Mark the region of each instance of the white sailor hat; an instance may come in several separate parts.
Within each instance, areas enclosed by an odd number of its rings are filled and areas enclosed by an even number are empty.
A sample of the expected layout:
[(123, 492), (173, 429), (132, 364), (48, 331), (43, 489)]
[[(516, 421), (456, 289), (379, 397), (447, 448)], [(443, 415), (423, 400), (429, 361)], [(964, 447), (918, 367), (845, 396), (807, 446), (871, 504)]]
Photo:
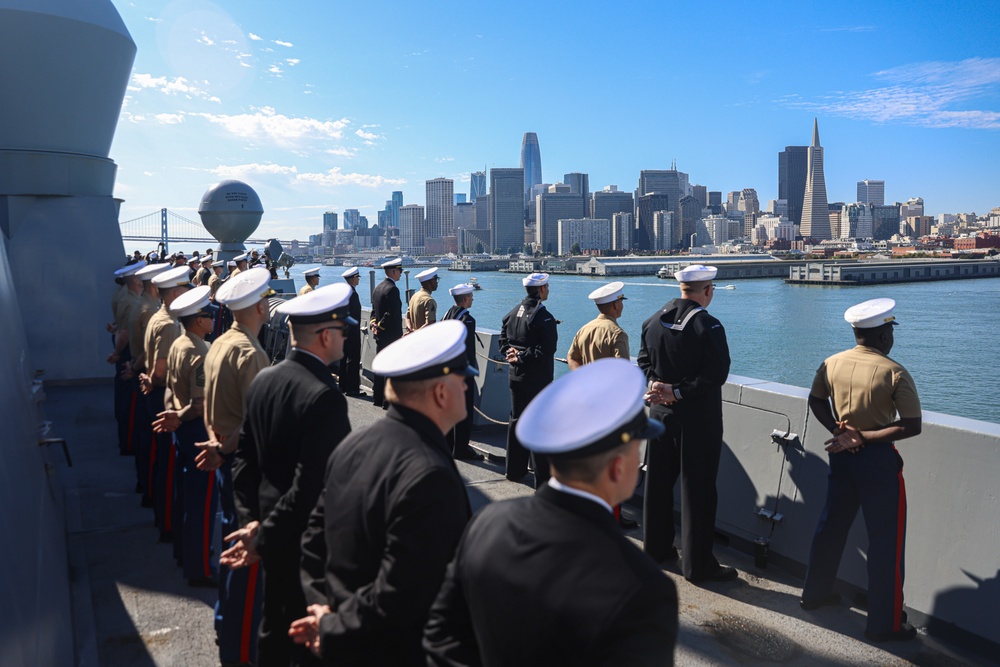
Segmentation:
[(359, 275), (359, 271), (358, 267), (354, 266), (344, 271), (341, 275), (344, 279), (357, 275)]
[(599, 288), (591, 292), (588, 296), (589, 299), (594, 300), (597, 305), (610, 303), (614, 301), (627, 299), (622, 292), (626, 283), (619, 281), (615, 281)]
[(544, 286), (548, 284), (549, 278), (549, 274), (545, 273), (533, 273), (522, 279), (523, 286), (528, 287)]
[(229, 260), (227, 263), (227, 267), (235, 268), (237, 267), (237, 263), (233, 260)]
[(303, 272), (303, 275), (307, 277), (314, 276), (319, 277), (320, 267), (315, 267), (307, 270)]
[(247, 261), (247, 255), (248, 254), (245, 253), (238, 255), (233, 258), (233, 261), (238, 262), (236, 263), (243, 261)]
[(844, 314), (844, 319), (856, 329), (869, 329), (878, 327), (888, 324), (898, 325), (893, 314), (896, 303), (892, 298), (876, 298), (853, 306), (847, 309)]
[(349, 325), (358, 325), (358, 321), (349, 315), (349, 301), (353, 288), (345, 283), (335, 283), (283, 302), (276, 310), (278, 313), (286, 315), (292, 324), (309, 324), (334, 321), (341, 321)]
[(174, 267), (155, 276), (151, 281), (160, 289), (166, 289), (181, 286), (188, 286), (193, 287), (190, 281), (190, 268), (186, 265)]
[(372, 373), (402, 381), (414, 381), (456, 374), (467, 376), (478, 376), (478, 371), (468, 364), (466, 353), (467, 326), (457, 320), (445, 320), (422, 328), (392, 343), (376, 355), (372, 362)]
[(716, 276), (718, 271), (717, 267), (696, 264), (692, 264), (674, 273), (674, 277), (677, 281), (690, 283), (713, 280)]
[(434, 268), (427, 269), (421, 272), (416, 275), (417, 280), (422, 283), (434, 279), (438, 277), (438, 270), (435, 266)]
[(398, 267), (402, 268), (402, 258), (395, 258), (384, 262), (381, 264), (381, 268), (385, 269)]
[(198, 256), (193, 256), (193, 257), (189, 259), (187, 263), (189, 266), (196, 263), (200, 264), (202, 259)]
[(213, 255), (209, 254), (202, 256), (201, 260), (202, 264), (209, 263), (213, 262), (214, 260)]
[(604, 452), (636, 439), (650, 439), (665, 431), (662, 423), (646, 416), (643, 399), (647, 386), (643, 373), (626, 359), (606, 358), (585, 365), (550, 384), (532, 400), (518, 420), (515, 433), (527, 450), (555, 457), (579, 458)]
[(169, 307), (169, 312), (173, 315), (178, 318), (186, 317), (200, 313), (213, 314), (209, 307), (211, 288), (207, 286), (203, 285), (190, 290), (176, 298)]
[(150, 281), (158, 275), (173, 268), (172, 265), (165, 263), (161, 263), (157, 264), (149, 264), (134, 273), (144, 281)]
[(146, 262), (143, 259), (138, 261), (124, 266), (114, 272), (115, 277), (124, 277), (132, 275), (146, 266)]
[(216, 301), (236, 311), (251, 307), (264, 298), (274, 295), (275, 291), (269, 287), (270, 273), (268, 269), (261, 267), (245, 270), (231, 277), (220, 286), (216, 295)]
[(470, 294), (474, 291), (474, 286), (471, 284), (459, 284), (449, 289), (449, 293), (453, 296), (459, 296), (463, 295)]

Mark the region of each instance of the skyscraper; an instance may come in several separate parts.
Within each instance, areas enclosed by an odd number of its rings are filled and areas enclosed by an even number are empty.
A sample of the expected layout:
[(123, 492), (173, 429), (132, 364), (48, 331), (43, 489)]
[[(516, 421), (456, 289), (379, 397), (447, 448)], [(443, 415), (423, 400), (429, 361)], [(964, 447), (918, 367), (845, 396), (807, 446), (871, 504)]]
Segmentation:
[(810, 237), (820, 240), (831, 239), (830, 214), (828, 206), (824, 170), (824, 151), (820, 144), (818, 128), (818, 120), (814, 119), (813, 139), (808, 151), (808, 171), (802, 209), (802, 218), (800, 226), (800, 232), (803, 237)]
[(808, 169), (808, 146), (786, 146), (784, 151), (778, 153), (778, 198), (786, 200), (788, 209), (787, 218), (795, 224), (801, 224), (802, 206)]
[(328, 211), (323, 214), (323, 230), (326, 231), (328, 230), (333, 231), (337, 229), (338, 216), (337, 213)]
[(403, 205), (403, 193), (400, 191), (393, 191), (391, 197), (392, 221), (392, 226), (398, 228), (400, 224), (399, 210)]
[[(657, 211), (672, 211), (669, 205), (670, 198), (665, 194), (654, 193), (639, 196), (636, 202), (637, 222), (636, 244), (639, 250), (657, 250), (657, 238), (654, 224), (653, 213)], [(671, 238), (668, 243), (665, 239), (658, 244), (663, 248), (675, 248), (679, 241), (679, 231), (675, 223), (672, 227)], [(679, 220), (678, 214), (673, 216), (673, 221)]]
[(524, 213), (525, 209), (524, 168), (495, 168), (490, 170), (489, 219), (492, 249), (505, 253), (511, 250), (518, 251), (524, 246)]
[(612, 214), (612, 249), (618, 251), (629, 251), (632, 247), (632, 239), (634, 231), (633, 217), (633, 213), (629, 212), (616, 212)]
[(692, 186), (692, 194), (701, 204), (702, 208), (706, 208), (709, 207), (707, 186), (696, 184)]
[(360, 211), (357, 209), (346, 209), (343, 214), (344, 230), (351, 230), (358, 226), (360, 221)]
[(414, 204), (401, 207), (399, 211), (400, 220), (399, 239), (400, 252), (404, 254), (419, 254), (423, 252), (425, 235), (424, 230), (424, 207)]
[(879, 206), (884, 205), (885, 198), (884, 194), (885, 190), (885, 184), (884, 180), (871, 180), (868, 179), (857, 182), (857, 202), (872, 204)]
[(523, 209), (526, 215), (528, 204), (532, 197), (532, 186), (542, 183), (542, 171), (539, 144), (536, 133), (532, 132), (526, 132), (523, 137), (521, 152), (521, 168), (523, 172)]
[[(634, 212), (635, 206), (634, 197), (631, 192), (619, 191), (615, 185), (610, 185), (600, 191), (594, 192), (588, 205), (590, 218), (599, 219), (612, 219), (614, 214), (619, 212), (633, 214), (629, 219), (634, 222)], [(629, 246), (615, 249), (626, 249), (631, 247), (631, 239), (628, 240)]]
[(425, 182), (426, 199), (425, 220), (425, 238), (441, 238), (454, 235), (454, 180), (445, 178), (437, 178)]
[(558, 248), (558, 237), (559, 233), (558, 220), (563, 219), (581, 219), (585, 217), (584, 208), (584, 201), (581, 194), (572, 192), (570, 186), (563, 184), (549, 186), (548, 191), (536, 195), (536, 216), (535, 241), (538, 250), (544, 253), (562, 253)]
[[(680, 198), (687, 195), (688, 181), (688, 174), (680, 172), (675, 168), (668, 170), (644, 170), (640, 172), (637, 196), (642, 196), (655, 193), (665, 195), (669, 198), (669, 207), (662, 209), (673, 211), (675, 223), (681, 219)], [(648, 224), (652, 224), (651, 218)]]
[(584, 216), (588, 215), (590, 197), (589, 184), (589, 175), (584, 173), (572, 172), (564, 175), (563, 183), (569, 186), (572, 193), (581, 194), (583, 198), (585, 210)]
[[(697, 222), (701, 219), (703, 208), (700, 201), (692, 196), (683, 196), (678, 204), (681, 212), (680, 219), (680, 243), (681, 247), (690, 247), (697, 244), (692, 243), (691, 237), (697, 232), (696, 228)], [(678, 219), (675, 215), (672, 222), (676, 225)], [(669, 247), (659, 248), (660, 249), (671, 249)]]
[(470, 196), (469, 201), (475, 203), (480, 195), (487, 195), (487, 190), (486, 171), (481, 171), (471, 172), (470, 177)]

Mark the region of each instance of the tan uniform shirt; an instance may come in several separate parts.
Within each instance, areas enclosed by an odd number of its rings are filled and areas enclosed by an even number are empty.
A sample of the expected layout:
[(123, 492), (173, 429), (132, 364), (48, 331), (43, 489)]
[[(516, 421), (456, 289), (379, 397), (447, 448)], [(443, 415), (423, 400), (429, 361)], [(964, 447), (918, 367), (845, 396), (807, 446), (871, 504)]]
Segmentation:
[(411, 297), (408, 306), (407, 315), (410, 330), (414, 331), (428, 325), (436, 322), (436, 310), (437, 304), (430, 292), (422, 288)]
[(222, 443), (237, 435), (242, 424), (248, 387), (258, 373), (269, 365), (268, 357), (254, 334), (237, 322), (212, 344), (205, 361), (205, 422), (207, 431)]
[(221, 276), (214, 274), (209, 278), (208, 285), (210, 288), (210, 293), (213, 299), (218, 288), (222, 281)]
[(628, 335), (615, 321), (602, 313), (586, 324), (575, 334), (567, 355), (569, 359), (580, 359), (584, 365), (599, 359), (613, 357), (623, 358), (629, 360), (630, 356)]
[(825, 360), (817, 370), (810, 392), (812, 396), (822, 399), (832, 398), (833, 410), (838, 420), (846, 420), (848, 424), (860, 430), (872, 430), (881, 428), (895, 421), (897, 412), (900, 418), (919, 418), (921, 414), (920, 404), (914, 382), (906, 369), (877, 350), (859, 345), (851, 349), (832, 356)]
[(160, 300), (143, 292), (138, 303), (130, 312), (128, 327), (129, 335), (129, 344), (132, 356), (132, 365), (137, 371), (145, 368), (145, 334), (149, 322), (154, 314), (160, 307)]
[(307, 284), (301, 288), (298, 292), (298, 297), (309, 293), (315, 289), (312, 285)]
[[(171, 345), (182, 333), (180, 324), (169, 312), (165, 303), (151, 317), (145, 331), (144, 348), (147, 373), (151, 376), (155, 367), (156, 361), (160, 359), (167, 359)], [(153, 382), (153, 386), (165, 386), (166, 376), (158, 382)]]
[(127, 331), (132, 309), (140, 306), (141, 294), (136, 294), (128, 289), (119, 301), (115, 324), (119, 331)]
[(111, 301), (113, 320), (117, 321), (118, 318), (118, 311), (119, 305), (122, 299), (129, 291), (126, 284), (122, 284), (116, 289)]
[(204, 397), (205, 378), (204, 363), (211, 345), (201, 338), (185, 331), (171, 346), (168, 354), (167, 389), (171, 402), (170, 407), (175, 410), (182, 410), (194, 399)]

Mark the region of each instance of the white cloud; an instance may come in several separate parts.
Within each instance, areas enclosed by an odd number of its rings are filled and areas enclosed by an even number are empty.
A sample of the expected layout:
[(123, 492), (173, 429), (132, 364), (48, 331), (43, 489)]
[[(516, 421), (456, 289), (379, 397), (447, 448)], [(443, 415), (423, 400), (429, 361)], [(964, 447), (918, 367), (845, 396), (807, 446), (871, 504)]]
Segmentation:
[(289, 48), (294, 46), (292, 43), (284, 41), (278, 40), (273, 40), (273, 43), (280, 46), (287, 47)]
[(182, 95), (190, 99), (198, 98), (220, 103), (221, 99), (192, 84), (185, 77), (155, 77), (149, 74), (134, 73), (128, 89), (132, 91), (139, 91), (145, 89), (155, 89), (166, 95)]
[(143, 175), (148, 176), (146, 177), (151, 177), (155, 175), (154, 172), (148, 171), (143, 171)]
[(974, 99), (997, 95), (1000, 90), (1000, 58), (973, 58), (962, 61), (914, 63), (876, 72), (872, 76), (888, 85), (858, 91), (836, 92), (814, 101), (789, 96), (777, 101), (784, 106), (872, 121), (878, 123), (897, 123), (929, 127), (957, 127), (975, 129), (1000, 129), (1000, 112), (988, 109), (955, 108), (970, 105)]
[(376, 140), (384, 138), (380, 135), (375, 133), (365, 131), (359, 128), (354, 134), (364, 140), (366, 145), (373, 145)]
[(300, 59), (293, 58), (289, 58), (284, 61), (291, 66), (294, 66), (300, 63)]
[(233, 115), (200, 113), (191, 115), (199, 116), (235, 135), (243, 138), (272, 141), (281, 145), (292, 145), (300, 141), (321, 139), (330, 140), (340, 140), (343, 136), (343, 129), (351, 122), (345, 118), (333, 121), (323, 121), (307, 117), (291, 117), (277, 113), (272, 107), (264, 107), (251, 113)]
[(145, 17), (144, 16), (145, 20), (156, 23), (162, 23), (164, 19), (160, 18), (150, 17)]
[(356, 173), (343, 173), (339, 167), (335, 167), (323, 173), (306, 173), (298, 174), (295, 178), (295, 183), (306, 183), (329, 187), (352, 185), (371, 188), (376, 188), (388, 185), (401, 185), (406, 183), (406, 179), (388, 179), (381, 176)]
[(271, 66), (268, 70), (268, 72), (278, 75), (282, 75), (283, 71), (277, 64)]
[(298, 169), (294, 166), (286, 166), (269, 163), (262, 164), (258, 163), (250, 163), (239, 165), (221, 165), (208, 171), (220, 178), (230, 178), (241, 180), (253, 176), (263, 176), (276, 175), (283, 176), (296, 174)]
[(204, 31), (202, 31), (201, 36), (195, 41), (202, 44), (208, 46), (212, 46), (215, 42), (210, 38), (206, 35)]
[(264, 39), (263, 38), (251, 32), (249, 34), (248, 32), (249, 39), (253, 41), (261, 41)]
[(152, 117), (161, 124), (179, 124), (184, 122), (184, 113), (178, 113), (174, 114), (170, 113), (162, 113), (160, 114), (156, 114)]
[(324, 152), (332, 155), (346, 157), (352, 157), (357, 154), (357, 149), (339, 146), (335, 148), (325, 150)]
[(438, 163), (447, 162), (451, 162), (455, 160), (455, 158), (450, 156), (445, 156), (447, 157), (443, 157), (435, 158), (435, 162), (440, 162)]

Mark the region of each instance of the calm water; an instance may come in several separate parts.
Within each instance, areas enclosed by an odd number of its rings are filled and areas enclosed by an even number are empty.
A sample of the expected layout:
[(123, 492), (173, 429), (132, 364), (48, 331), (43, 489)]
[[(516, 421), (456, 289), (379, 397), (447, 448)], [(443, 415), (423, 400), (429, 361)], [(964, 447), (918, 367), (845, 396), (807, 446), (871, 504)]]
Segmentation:
[[(854, 345), (851, 329), (843, 319), (843, 312), (851, 305), (874, 297), (891, 297), (897, 301), (895, 343), (891, 356), (913, 374), (924, 409), (1000, 423), (1000, 405), (996, 402), (997, 374), (995, 337), (1000, 330), (1000, 278), (983, 279), (849, 288), (794, 286), (770, 279), (730, 281), (735, 290), (717, 290), (709, 311), (725, 325), (732, 358), (731, 373), (809, 388), (816, 369), (823, 358)], [(564, 357), (576, 330), (598, 313), (586, 295), (609, 279), (553, 275), (547, 308), (560, 321), (557, 356)], [(637, 356), (642, 322), (680, 292), (674, 282), (650, 277), (625, 278), (627, 302), (619, 323), (630, 336), (632, 356)], [(480, 328), (499, 328), (501, 319), (524, 295), (520, 274), (480, 272), (473, 274), (484, 288), (476, 293), (472, 311)], [(468, 280), (469, 274), (443, 270), (436, 298), (442, 313), (453, 303), (446, 288)], [(321, 285), (341, 280), (342, 267), (324, 267), (321, 271)], [(363, 306), (369, 306), (368, 269), (363, 269), (359, 289)], [(298, 287), (304, 284), (301, 272), (313, 265), (297, 265), (290, 271)], [(384, 276), (376, 271), (376, 285)], [(557, 375), (566, 366), (557, 363)], [(410, 288), (419, 287), (411, 276)]]

